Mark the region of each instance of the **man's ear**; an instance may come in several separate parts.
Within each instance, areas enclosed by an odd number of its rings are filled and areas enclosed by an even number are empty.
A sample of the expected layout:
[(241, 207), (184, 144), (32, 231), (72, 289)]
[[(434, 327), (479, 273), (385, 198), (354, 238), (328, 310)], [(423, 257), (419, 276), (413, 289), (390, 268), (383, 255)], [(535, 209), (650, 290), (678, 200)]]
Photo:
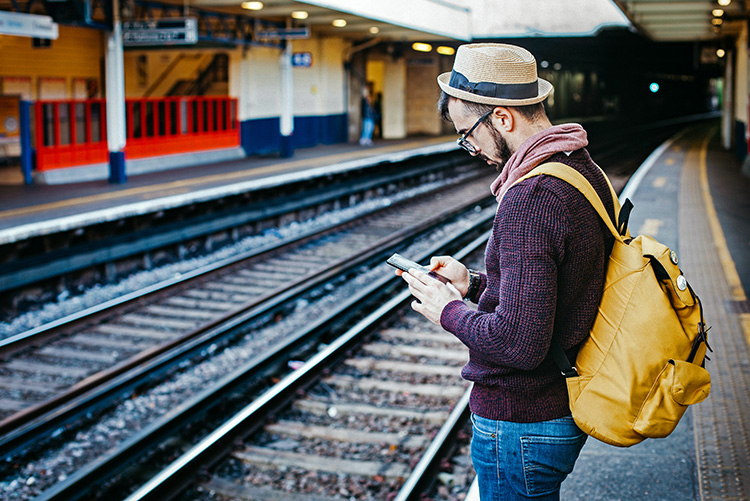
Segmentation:
[(507, 132), (512, 132), (515, 126), (515, 118), (511, 112), (507, 107), (499, 106), (494, 108), (492, 115), (492, 119), (493, 123), (498, 130), (503, 130)]

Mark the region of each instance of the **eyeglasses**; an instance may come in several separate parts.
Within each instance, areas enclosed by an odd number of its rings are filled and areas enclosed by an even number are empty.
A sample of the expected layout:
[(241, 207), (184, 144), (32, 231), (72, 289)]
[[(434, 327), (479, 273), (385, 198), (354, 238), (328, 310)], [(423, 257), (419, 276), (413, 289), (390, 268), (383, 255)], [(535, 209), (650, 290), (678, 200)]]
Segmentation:
[(490, 110), (480, 117), (470, 129), (461, 137), (457, 141), (458, 145), (471, 154), (477, 154), (479, 150), (472, 145), (468, 140), (468, 138), (471, 134), (478, 126), (481, 123), (491, 114), (493, 110)]

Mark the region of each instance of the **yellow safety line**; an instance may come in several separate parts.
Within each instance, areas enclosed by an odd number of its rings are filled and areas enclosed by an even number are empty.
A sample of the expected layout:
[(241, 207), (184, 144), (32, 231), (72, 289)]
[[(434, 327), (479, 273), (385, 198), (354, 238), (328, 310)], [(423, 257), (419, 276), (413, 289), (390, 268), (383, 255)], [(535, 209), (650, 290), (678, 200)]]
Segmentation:
[[(709, 188), (707, 169), (707, 157), (708, 145), (712, 136), (712, 133), (704, 141), (701, 147), (700, 162), (700, 173), (701, 189), (708, 219), (712, 234), (715, 247), (726, 279), (730, 287), (732, 299), (736, 301), (746, 301), (747, 299), (740, 277), (737, 271), (735, 263), (731, 257), (723, 230), (721, 226)], [(750, 314), (740, 314), (740, 321), (747, 342), (750, 346)]]
[(424, 146), (431, 143), (445, 142), (446, 138), (442, 137), (427, 141), (423, 140), (382, 147), (372, 150), (350, 151), (316, 158), (296, 160), (262, 167), (256, 167), (228, 173), (211, 175), (171, 182), (80, 197), (27, 207), (0, 211), (0, 218), (30, 214), (64, 207), (68, 207), (96, 202), (152, 193), (172, 190), (180, 188), (211, 183), (221, 181), (229, 181), (254, 177), (260, 174), (293, 169), (297, 167), (305, 167), (310, 168), (325, 165), (333, 165), (343, 160), (351, 160), (384, 153), (388, 153), (407, 149), (416, 145)]

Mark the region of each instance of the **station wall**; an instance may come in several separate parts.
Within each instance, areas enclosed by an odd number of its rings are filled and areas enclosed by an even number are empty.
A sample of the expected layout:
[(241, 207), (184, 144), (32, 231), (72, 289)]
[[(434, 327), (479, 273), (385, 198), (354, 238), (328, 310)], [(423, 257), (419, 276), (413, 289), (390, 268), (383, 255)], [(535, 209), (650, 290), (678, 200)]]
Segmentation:
[(445, 133), (443, 123), (437, 113), (437, 100), (439, 96), (439, 88), (436, 81), (437, 76), (443, 71), (446, 64), (450, 67), (453, 59), (411, 51), (402, 57), (394, 58), (390, 55), (374, 51), (367, 55), (367, 81), (372, 84), (375, 94), (382, 92), (382, 137), (386, 139), (400, 139), (412, 135), (439, 135)]
[(386, 139), (397, 139), (406, 137), (406, 124), (407, 118), (406, 113), (407, 101), (407, 74), (405, 62), (402, 58), (395, 61), (391, 59), (385, 59), (385, 64), (384, 69), (385, 75), (383, 91), (382, 117), (383, 127), (383, 137)]
[[(313, 146), (317, 144), (331, 144), (346, 141), (346, 81), (344, 65), (344, 55), (348, 45), (343, 40), (330, 38), (314, 38), (293, 42), (293, 53), (309, 53), (312, 59), (310, 67), (293, 67), (294, 92), (293, 99), (294, 121), (293, 143), (295, 148)], [(237, 78), (230, 76), (230, 95), (239, 97), (239, 118), (241, 122), (241, 141), (246, 153), (251, 154), (272, 152), (280, 150), (281, 76), (280, 49), (265, 47), (252, 47), (243, 55), (240, 50), (230, 58), (230, 75), (237, 74)]]
[(0, 36), (0, 94), (11, 95), (21, 95), (23, 99), (84, 99), (103, 96), (102, 79), (104, 51), (104, 33), (98, 30), (71, 27), (59, 25), (59, 39), (52, 40), (49, 47), (34, 47), (31, 38), (5, 35)]
[[(211, 49), (192, 49), (190, 50), (176, 50), (140, 51), (126, 50), (124, 54), (125, 89), (126, 97), (163, 97), (171, 94), (180, 95), (180, 86), (186, 83), (193, 82), (211, 63), (218, 53)], [(207, 89), (204, 95), (227, 95), (228, 89), (225, 85)]]
[(430, 55), (415, 55), (407, 58), (406, 63), (407, 67), (408, 97), (406, 104), (406, 131), (408, 135), (439, 135), (441, 131), (441, 124), (436, 105), (439, 94), (439, 89), (436, 79), (440, 72), (438, 58)]

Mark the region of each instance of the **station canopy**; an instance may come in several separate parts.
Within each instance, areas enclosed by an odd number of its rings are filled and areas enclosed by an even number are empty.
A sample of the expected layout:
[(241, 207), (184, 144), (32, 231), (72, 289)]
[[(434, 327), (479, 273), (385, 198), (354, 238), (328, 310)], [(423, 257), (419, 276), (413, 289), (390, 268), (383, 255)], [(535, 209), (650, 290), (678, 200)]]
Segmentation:
[(637, 30), (652, 40), (661, 42), (672, 41), (699, 41), (714, 40), (729, 36), (736, 36), (748, 19), (747, 1), (741, 0), (615, 0), (617, 4), (627, 16)]
[[(475, 40), (529, 37), (591, 36), (603, 29), (611, 27), (630, 28), (657, 42), (678, 41), (714, 41), (737, 36), (750, 18), (750, 2), (744, 0), (298, 0), (118, 0), (125, 11), (134, 12), (139, 6), (170, 5), (170, 15), (188, 13), (191, 9), (228, 15), (221, 19), (248, 20), (291, 28), (306, 28), (315, 36), (332, 36), (358, 40), (377, 38), (386, 41), (450, 40), (464, 42)], [(83, 10), (96, 19), (82, 24), (91, 27), (107, 27), (95, 16), (111, 4), (111, 0), (0, 0), (0, 10), (51, 15), (56, 22), (65, 22), (70, 12)], [(259, 23), (254, 31), (263, 29)]]
[(561, 1), (539, 0), (314, 0), (302, 1), (280, 0), (262, 0), (258, 2), (242, 2), (238, 0), (189, 0), (190, 5), (202, 8), (218, 9), (235, 14), (240, 13), (261, 19), (280, 22), (293, 19), (292, 26), (308, 26), (314, 34), (322, 36), (328, 35), (356, 39), (376, 36), (382, 39), (398, 41), (438, 40), (443, 39), (465, 41), (480, 39), (537, 36), (590, 36), (603, 28), (612, 26), (625, 27), (630, 26), (629, 20), (612, 0), (569, 0)]

